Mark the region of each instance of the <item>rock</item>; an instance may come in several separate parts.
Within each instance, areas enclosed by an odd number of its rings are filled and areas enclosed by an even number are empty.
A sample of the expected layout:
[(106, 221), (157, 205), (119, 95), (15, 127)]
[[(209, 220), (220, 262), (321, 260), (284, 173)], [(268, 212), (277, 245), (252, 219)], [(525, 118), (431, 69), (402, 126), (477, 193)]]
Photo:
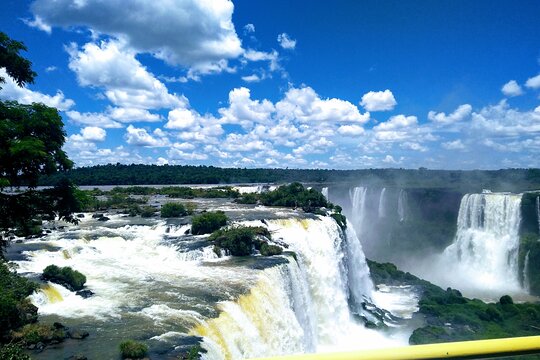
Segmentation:
[(21, 243), (24, 241), (20, 239), (19, 239), (14, 242), (16, 243)]
[(86, 331), (75, 329), (68, 331), (68, 336), (72, 339), (76, 339), (80, 340), (84, 339), (89, 336), (89, 333)]
[(83, 218), (86, 216), (83, 214), (77, 214), (77, 218)]
[(184, 233), (184, 235), (188, 235), (190, 233), (191, 229), (187, 229)]
[(28, 301), (29, 302), (25, 301), (26, 302), (21, 302), (17, 307), (19, 313), (19, 317), (26, 323), (34, 323), (37, 321), (38, 317), (38, 308)]
[(101, 216), (103, 217), (100, 217), (96, 220), (104, 222), (109, 220), (111, 219), (105, 216)]
[(94, 293), (90, 290), (86, 289), (84, 290), (80, 290), (76, 292), (76, 295), (78, 295), (86, 299), (94, 295)]
[(98, 219), (105, 216), (103, 215), (105, 214), (100, 213), (96, 213), (92, 215), (93, 220), (94, 219)]
[(40, 342), (39, 341), (36, 345), (35, 349), (39, 351), (42, 351), (45, 347), (46, 345), (44, 343)]
[(66, 329), (66, 327), (62, 324), (58, 322), (54, 322), (53, 325), (54, 328), (57, 329)]
[(35, 344), (31, 344), (27, 346), (27, 349), (32, 350), (33, 350), (37, 347), (36, 346)]
[(69, 360), (87, 360), (87, 357), (81, 354), (75, 354), (77, 355), (73, 355), (66, 359)]

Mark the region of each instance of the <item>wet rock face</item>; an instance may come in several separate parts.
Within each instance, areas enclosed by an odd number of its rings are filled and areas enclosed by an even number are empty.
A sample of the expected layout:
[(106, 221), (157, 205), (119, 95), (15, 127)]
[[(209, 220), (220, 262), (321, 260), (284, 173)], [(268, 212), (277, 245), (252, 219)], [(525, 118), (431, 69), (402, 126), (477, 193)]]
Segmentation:
[(82, 340), (89, 336), (89, 334), (87, 331), (76, 329), (72, 329), (67, 332), (68, 337), (72, 339)]
[(84, 290), (80, 290), (76, 292), (76, 295), (78, 295), (86, 299), (94, 295), (94, 294), (95, 293), (90, 290), (86, 289)]

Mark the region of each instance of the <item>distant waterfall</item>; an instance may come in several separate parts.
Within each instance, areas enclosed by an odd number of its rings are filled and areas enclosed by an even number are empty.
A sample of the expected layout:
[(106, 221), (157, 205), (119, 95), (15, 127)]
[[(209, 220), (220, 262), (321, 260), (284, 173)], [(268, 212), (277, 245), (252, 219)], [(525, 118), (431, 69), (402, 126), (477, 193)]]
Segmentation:
[(381, 334), (365, 328), (362, 323), (356, 322), (349, 308), (348, 297), (357, 298), (369, 297), (373, 288), (368, 269), (360, 244), (349, 223), (347, 234), (343, 233), (331, 218), (325, 217), (318, 220), (304, 220), (288, 219), (267, 221), (274, 236), (282, 238), (297, 255), (297, 262), (292, 261), (288, 264), (264, 270), (257, 285), (248, 293), (237, 300), (222, 302), (220, 316), (202, 323), (193, 330), (192, 334), (204, 337), (203, 346), (208, 350), (203, 359), (225, 359), (246, 358), (318, 351), (325, 349), (343, 350), (342, 346), (371, 347), (385, 341)]
[(385, 205), (385, 198), (386, 188), (382, 188), (381, 193), (380, 191), (378, 210), (378, 216), (379, 218), (383, 218), (386, 216)]
[(451, 277), (458, 278), (463, 278), (465, 282), (475, 283), (477, 287), (488, 290), (499, 289), (519, 291), (518, 260), (521, 195), (489, 193), (481, 194), (467, 194), (462, 199), (459, 211), (456, 237), (453, 244), (448, 247), (443, 254), (459, 270)]
[(540, 196), (539, 196), (537, 197), (536, 198), (536, 202), (537, 218), (539, 234), (540, 234)]
[(405, 190), (401, 189), (398, 196), (398, 206), (397, 208), (399, 221), (402, 222), (406, 219), (407, 199), (407, 194)]
[(321, 191), (322, 195), (328, 200), (328, 187), (323, 187)]
[(527, 251), (524, 261), (523, 272), (523, 286), (527, 292), (530, 292), (530, 288), (529, 271), (529, 257), (530, 251)]
[(363, 222), (366, 210), (366, 203), (367, 187), (355, 187), (349, 190), (349, 193), (352, 206), (352, 217), (356, 222), (358, 226), (357, 230), (361, 235), (363, 226)]

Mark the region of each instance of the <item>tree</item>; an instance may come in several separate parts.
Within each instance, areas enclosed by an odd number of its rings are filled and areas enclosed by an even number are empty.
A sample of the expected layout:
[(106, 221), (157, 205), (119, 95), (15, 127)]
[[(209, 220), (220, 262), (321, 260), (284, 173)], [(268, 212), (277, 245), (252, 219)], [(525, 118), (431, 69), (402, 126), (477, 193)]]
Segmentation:
[[(9, 76), (14, 79), (19, 86), (23, 86), (27, 83), (32, 83), (37, 74), (31, 70), (31, 62), (23, 57), (19, 55), (19, 51), (26, 51), (27, 49), (23, 43), (10, 39), (5, 33), (0, 32), (0, 68), (6, 68), (6, 71)], [(0, 76), (0, 83), (4, 83), (5, 79)]]
[[(77, 222), (72, 213), (78, 209), (78, 201), (75, 187), (67, 180), (59, 181), (56, 187), (41, 191), (36, 191), (39, 177), (70, 169), (73, 164), (62, 149), (66, 134), (63, 128), (63, 123), (57, 109), (41, 104), (24, 105), (13, 101), (0, 101), (0, 258), (8, 241), (9, 232), (25, 235), (40, 231), (41, 220), (59, 217), (68, 221)], [(5, 34), (0, 32), (0, 67), (5, 67), (8, 75), (20, 85), (33, 82), (36, 73), (31, 70), (31, 62), (19, 55), (19, 51), (26, 49), (23, 43), (12, 40)], [(0, 83), (6, 80), (0, 78)], [(23, 190), (20, 186), (27, 186)]]

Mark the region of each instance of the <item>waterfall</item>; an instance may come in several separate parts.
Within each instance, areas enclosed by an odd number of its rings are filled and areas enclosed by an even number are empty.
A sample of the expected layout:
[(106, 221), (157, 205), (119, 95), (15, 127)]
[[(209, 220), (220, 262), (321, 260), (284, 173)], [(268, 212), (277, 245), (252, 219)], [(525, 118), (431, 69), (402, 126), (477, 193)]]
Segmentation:
[(362, 234), (363, 223), (366, 210), (366, 203), (367, 187), (355, 187), (349, 190), (350, 200), (351, 200), (352, 208), (351, 214), (353, 219), (356, 219), (358, 233)]
[(450, 261), (450, 266), (455, 266), (456, 272), (451, 272), (454, 279), (472, 284), (480, 289), (493, 290), (519, 291), (518, 260), (521, 195), (489, 193), (481, 194), (467, 194), (462, 199), (459, 210), (456, 236), (454, 242), (444, 251), (443, 256)]
[(529, 293), (530, 291), (529, 269), (529, 255), (530, 251), (527, 251), (524, 261), (523, 272), (523, 286), (525, 290)]
[(323, 187), (321, 191), (322, 195), (328, 200), (328, 187)]
[(407, 194), (405, 190), (401, 189), (398, 196), (398, 206), (397, 208), (399, 221), (402, 222), (406, 219), (407, 196)]
[(350, 224), (344, 234), (331, 217), (322, 217), (318, 219), (285, 219), (268, 221), (268, 227), (275, 238), (281, 238), (296, 255), (296, 262), (291, 257), (288, 264), (276, 266), (263, 271), (256, 286), (235, 301), (221, 302), (219, 317), (205, 321), (193, 330), (191, 334), (203, 337), (203, 347), (209, 352), (203, 355), (203, 359), (227, 359), (276, 356), (285, 354), (320, 351), (332, 351), (375, 347), (392, 342), (394, 346), (397, 340), (388, 339), (378, 332), (365, 328), (362, 322), (355, 319), (349, 307), (349, 299), (356, 303), (365, 297), (370, 297), (373, 287), (361, 246)]
[(386, 188), (382, 188), (379, 198), (378, 215), (379, 218), (383, 218), (386, 216), (385, 207), (385, 198)]
[(536, 203), (537, 217), (538, 227), (539, 235), (540, 233), (540, 196), (536, 197)]

